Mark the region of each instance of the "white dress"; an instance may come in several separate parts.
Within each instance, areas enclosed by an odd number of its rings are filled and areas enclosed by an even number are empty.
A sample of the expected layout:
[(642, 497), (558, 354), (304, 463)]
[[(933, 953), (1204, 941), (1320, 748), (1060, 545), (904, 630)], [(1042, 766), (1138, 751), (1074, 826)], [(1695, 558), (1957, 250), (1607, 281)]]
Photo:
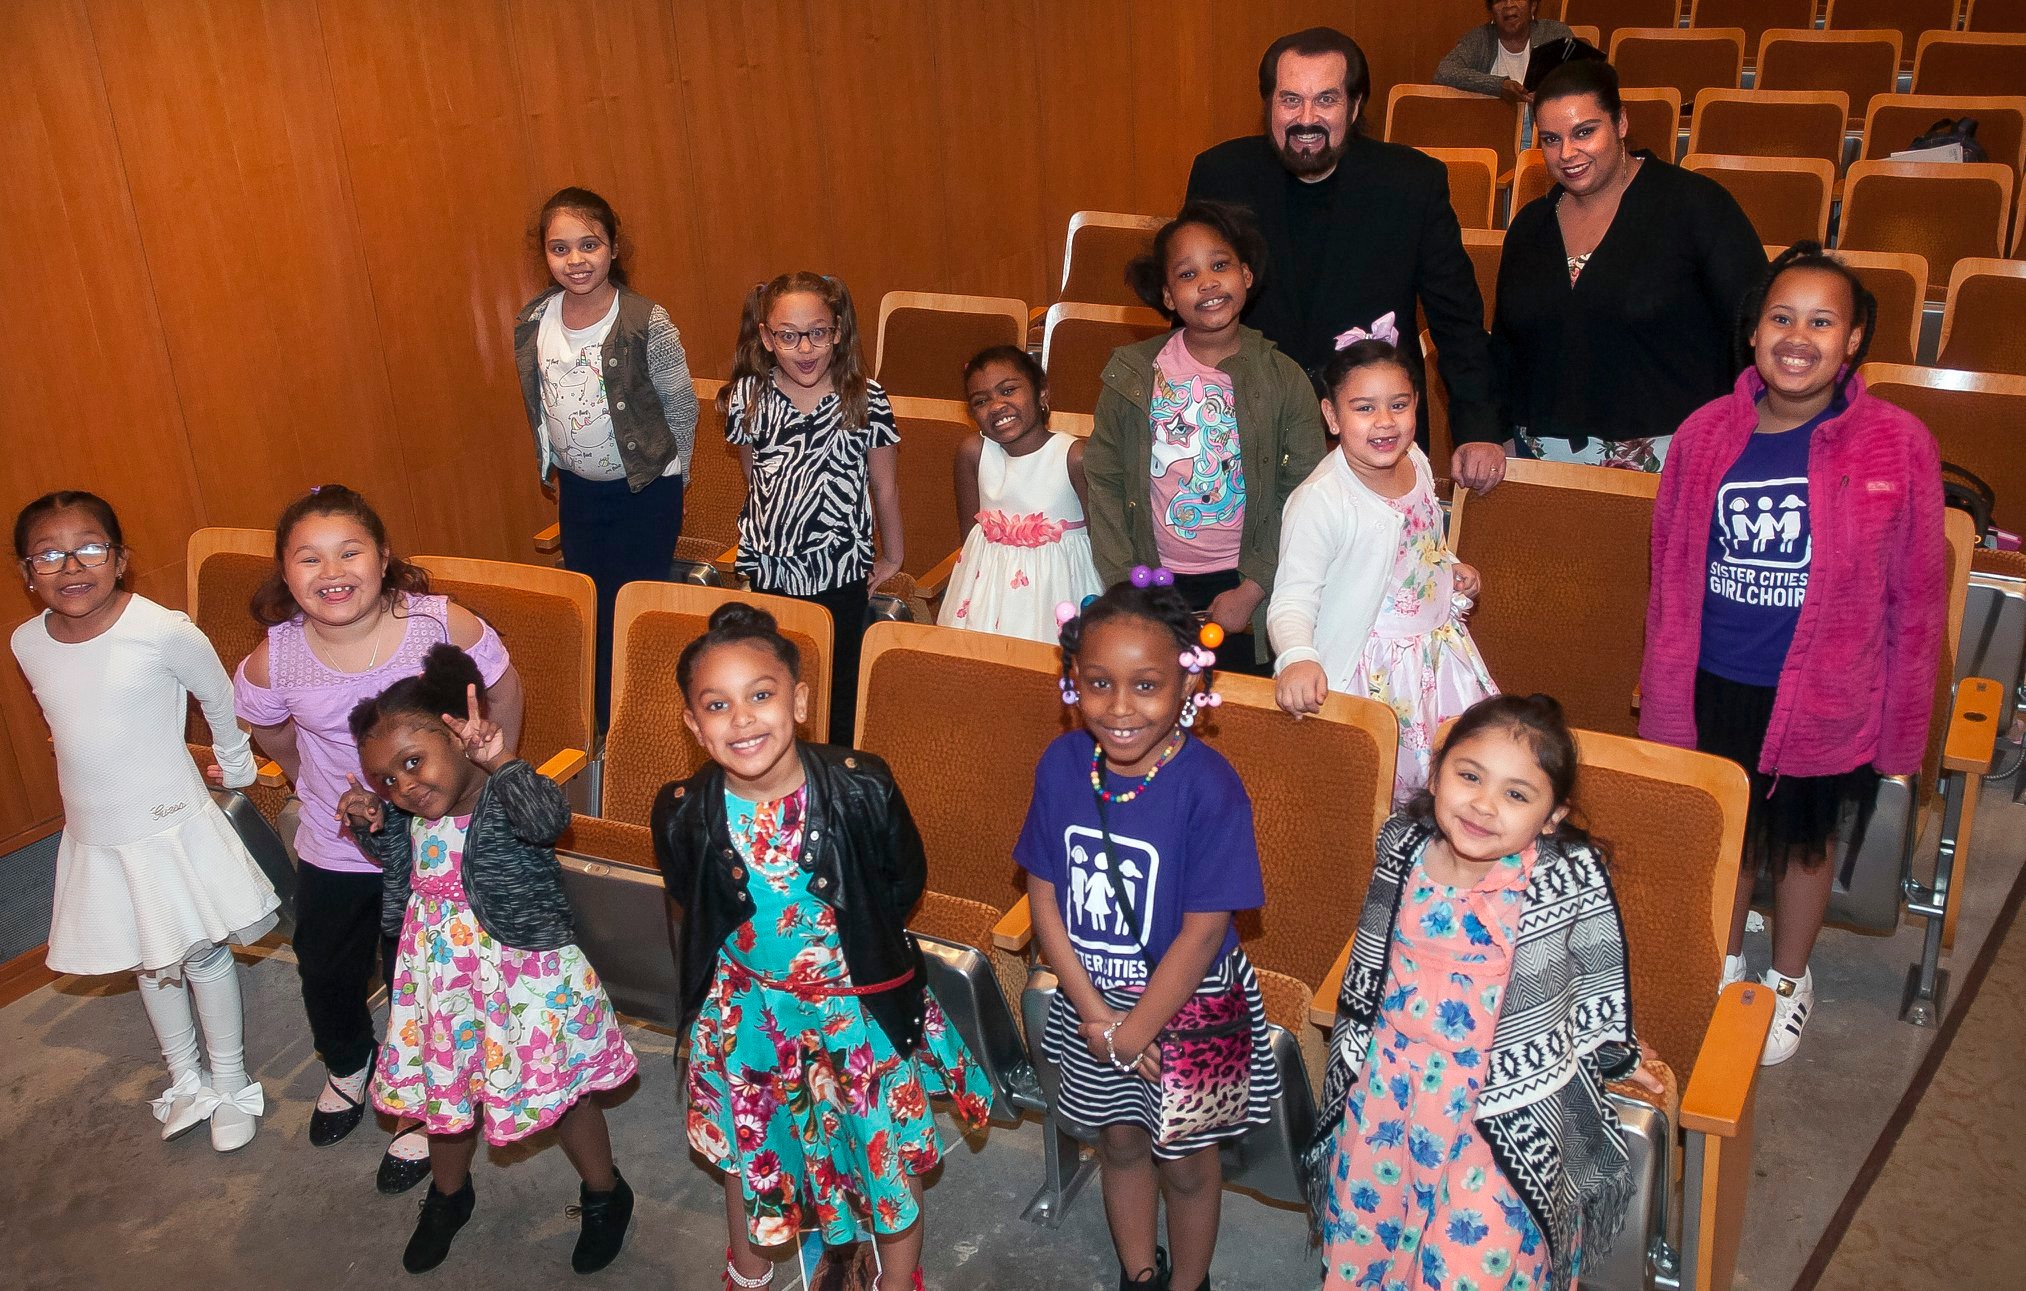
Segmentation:
[(943, 626), (974, 629), (1051, 643), (1058, 639), (1057, 605), (1065, 600), (1076, 603), (1103, 590), (1094, 566), (1083, 510), (1069, 477), (1067, 459), (1075, 437), (1055, 431), (1039, 450), (1014, 458), (990, 439), (984, 441), (978, 468), (979, 521), (967, 537), (937, 620)]
[(16, 629), (11, 645), (52, 730), (66, 821), (59, 849), (47, 964), (59, 973), (96, 974), (168, 967), (209, 944), (257, 939), (276, 923), (277, 896), (214, 800), (183, 739), (188, 696), (195, 693), (218, 743), (214, 749), (228, 785), (245, 786), (256, 778), (249, 740), (236, 723), (230, 682), (209, 640), (182, 614), (135, 595), (112, 626), (90, 641), (72, 644), (53, 640), (41, 616)]

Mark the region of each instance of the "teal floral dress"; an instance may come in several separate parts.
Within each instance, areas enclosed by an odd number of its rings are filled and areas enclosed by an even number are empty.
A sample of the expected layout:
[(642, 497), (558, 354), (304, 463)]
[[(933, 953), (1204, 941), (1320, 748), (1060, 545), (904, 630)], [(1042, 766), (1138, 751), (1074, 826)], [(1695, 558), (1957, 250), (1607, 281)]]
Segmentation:
[(767, 1247), (789, 1242), (812, 1220), (830, 1246), (903, 1231), (915, 1221), (919, 1208), (908, 1183), (938, 1163), (942, 1150), (927, 1099), (947, 1095), (966, 1129), (984, 1124), (989, 1104), (987, 1082), (931, 994), (927, 997), (922, 1039), (912, 1056), (903, 1058), (853, 995), (835, 992), (849, 983), (833, 910), (811, 894), (799, 860), (807, 788), (774, 802), (755, 804), (726, 793), (729, 833), (748, 870), (754, 912), (720, 950), (716, 974), (690, 1034), (687, 1133), (690, 1145), (715, 1167), (742, 1180), (750, 1241)]
[(1379, 1018), (1340, 1134), (1322, 1217), (1327, 1291), (1526, 1291), (1550, 1285), (1551, 1255), (1540, 1228), (1503, 1176), (1474, 1120), (1477, 1096), (1501, 1007), (1524, 896), (1536, 854), (1532, 850), (1505, 858), (1467, 891), (1435, 882), (1417, 857), (1397, 912)]

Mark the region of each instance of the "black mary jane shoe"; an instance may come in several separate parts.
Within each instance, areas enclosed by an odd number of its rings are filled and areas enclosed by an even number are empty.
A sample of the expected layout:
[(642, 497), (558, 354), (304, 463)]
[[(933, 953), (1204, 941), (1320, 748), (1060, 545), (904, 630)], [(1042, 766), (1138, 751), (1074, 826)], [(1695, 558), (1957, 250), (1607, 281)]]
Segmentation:
[(468, 1174), (467, 1179), (458, 1191), (447, 1195), (438, 1191), (432, 1182), (421, 1205), (418, 1223), (404, 1251), (403, 1266), (412, 1275), (435, 1269), (446, 1258), (455, 1235), (468, 1221), (474, 1209), (476, 1191)]
[(396, 1132), (380, 1162), (376, 1174), (376, 1190), (382, 1194), (392, 1196), (407, 1192), (430, 1176), (430, 1164), (427, 1155), (415, 1160), (405, 1159), (395, 1154), (392, 1145), (411, 1135), (426, 1137), (426, 1130), (422, 1122), (414, 1122), (406, 1125)]
[[(309, 1138), (313, 1147), (323, 1148), (333, 1145), (345, 1138), (356, 1128), (364, 1116), (366, 1091), (363, 1085), (358, 1099), (353, 1098), (336, 1085), (335, 1080), (327, 1071), (326, 1085), (347, 1105), (338, 1111), (326, 1111), (319, 1107), (313, 1109), (309, 1125)], [(377, 1057), (377, 1049), (365, 1068), (365, 1084), (370, 1085)]]
[(565, 1210), (580, 1219), (580, 1235), (573, 1252), (572, 1267), (577, 1274), (593, 1273), (611, 1264), (623, 1246), (634, 1203), (634, 1193), (615, 1167), (613, 1189), (603, 1192), (594, 1192), (580, 1184), (580, 1203)]
[(1166, 1249), (1157, 1246), (1154, 1268), (1144, 1278), (1135, 1278), (1122, 1267), (1119, 1279), (1119, 1291), (1170, 1291), (1170, 1264)]

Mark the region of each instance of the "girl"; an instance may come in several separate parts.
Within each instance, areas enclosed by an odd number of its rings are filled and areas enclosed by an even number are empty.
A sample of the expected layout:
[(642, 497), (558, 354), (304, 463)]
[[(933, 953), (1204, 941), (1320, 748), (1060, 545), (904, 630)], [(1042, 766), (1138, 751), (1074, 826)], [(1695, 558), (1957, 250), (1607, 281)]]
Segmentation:
[(1106, 366), (1086, 462), (1091, 542), (1098, 574), (1107, 585), (1122, 581), (1132, 565), (1165, 565), (1187, 605), (1231, 635), (1225, 666), (1260, 673), (1268, 661), (1264, 609), (1274, 581), (1283, 506), (1295, 487), (1310, 474), (1326, 450), (1312, 384), (1297, 364), (1239, 318), (1264, 269), (1265, 245), (1245, 210), (1200, 200), (1189, 204), (1157, 233), (1150, 252), (1129, 264), (1128, 281), (1149, 306), (1162, 309), (1178, 324), (1173, 333), (1117, 349)]
[(371, 1093), (375, 1108), (392, 1116), (421, 1118), (427, 1130), (431, 1183), (402, 1263), (413, 1274), (438, 1266), (476, 1200), (469, 1171), (480, 1131), (497, 1148), (556, 1124), (564, 1151), (581, 1177), (580, 1232), (571, 1263), (578, 1274), (605, 1268), (620, 1251), (632, 1209), (633, 1193), (614, 1167), (604, 1112), (586, 1094), (615, 1088), (632, 1078), (638, 1066), (594, 971), (573, 940), (572, 916), (552, 844), (569, 823), (571, 811), (560, 789), (510, 752), (502, 727), (481, 713), (479, 665), (456, 646), (441, 643), (429, 650), (421, 677), (406, 677), (351, 710), (349, 725), (371, 793), (351, 777), (339, 807), (358, 845), (384, 868), (381, 929), (400, 938), (387, 1029)]
[(1417, 393), (1411, 372), (1401, 360), (1391, 314), (1375, 322), (1372, 336), (1354, 328), (1339, 338), (1339, 351), (1324, 371), (1323, 416), (1340, 445), (1292, 495), (1283, 522), (1279, 576), (1266, 620), (1277, 655), (1275, 699), (1297, 718), (1318, 711), (1330, 690), (1376, 698), (1393, 708), (1401, 728), (1394, 797), (1403, 803), (1426, 784), (1434, 732), (1445, 722), (1496, 690), (1462, 620), (1480, 584), (1476, 569), (1458, 561), (1444, 542), (1444, 517), (1434, 493), (1428, 462), (1414, 440)]
[[(766, 612), (736, 602), (719, 608), (677, 661), (685, 724), (714, 761), (686, 782), (663, 787), (652, 812), (656, 851), (670, 897), (689, 1041), (687, 1134), (690, 1145), (721, 1173), (730, 1238), (725, 1286), (749, 1289), (772, 1285), (772, 1263), (754, 1247), (788, 1244), (812, 1220), (826, 1248), (814, 1285), (920, 1289), (921, 1178), (941, 1157), (927, 1097), (947, 1094), (967, 1128), (983, 1124), (989, 1094), (984, 1078), (926, 986), (924, 960), (904, 921), (923, 890), (926, 858), (905, 801), (882, 760), (867, 754), (799, 743), (795, 732), (809, 705), (798, 652)], [(873, 1252), (859, 1244), (869, 1230), (877, 1247), (878, 1280), (870, 1274)]]
[(553, 284), (519, 312), (514, 331), (515, 356), (529, 424), (534, 432), (543, 486), (555, 477), (564, 564), (593, 578), (598, 594), (596, 718), (602, 728), (609, 712), (613, 615), (618, 589), (630, 581), (666, 580), (682, 525), (685, 482), (698, 410), (679, 332), (662, 307), (629, 289), (618, 249), (619, 219), (604, 198), (586, 189), (568, 186), (550, 197), (540, 212), (534, 234)]
[[(1060, 1066), (1060, 1110), (1069, 1120), (1098, 1129), (1106, 1214), (1120, 1263), (1120, 1288), (1207, 1288), (1222, 1204), (1218, 1144), (1264, 1121), (1278, 1085), (1258, 981), (1238, 942), (1232, 914), (1263, 905), (1263, 882), (1246, 790), (1225, 758), (1187, 735), (1200, 710), (1219, 701), (1204, 683), (1222, 629), (1197, 622), (1169, 571), (1140, 568), (1086, 607), (1060, 606), (1064, 702), (1074, 705), (1084, 727), (1053, 740), (1036, 766), (1034, 795), (1014, 856), (1026, 873), (1037, 943), (1061, 985), (1047, 1017), (1043, 1052)], [(1166, 1193), (1174, 1265), (1156, 1244), (1158, 1198)], [(1187, 1078), (1204, 1067), (1245, 1073), (1243, 1079), (1204, 1086)], [(1172, 1063), (1185, 1046), (1213, 1049), (1215, 1062)]]
[[(337, 804), (360, 760), (347, 720), (355, 704), (418, 672), (430, 647), (447, 640), (472, 653), (486, 682), (488, 706), (512, 747), (519, 737), (521, 688), (498, 636), (482, 620), (429, 591), (426, 574), (390, 553), (383, 523), (363, 497), (343, 485), (323, 485), (284, 508), (274, 531), (276, 568), (253, 596), (251, 611), (267, 628), (266, 637), (239, 666), (234, 696), (260, 747), (282, 767), (303, 806), (292, 844), (300, 865), (294, 945), (312, 1038), (328, 1069), (308, 1130), (313, 1146), (331, 1146), (360, 1122), (376, 1044), (368, 1001), (376, 963), (385, 982), (392, 982), (392, 942), (383, 946), (379, 926), (381, 871), (345, 829)], [(390, 1194), (410, 1189), (428, 1173), (426, 1139), (416, 1121), (399, 1129), (380, 1165), (376, 1186)]]
[(1609, 1243), (1621, 1223), (1630, 1183), (1627, 1156), (1603, 1083), (1627, 1077), (1658, 1093), (1632, 1034), (1624, 933), (1601, 849), (1568, 818), (1578, 755), (1556, 701), (1539, 695), (1484, 700), (1460, 717), (1435, 757), (1430, 788), (1384, 826), (1332, 1031), (1320, 1129), (1305, 1159), (1324, 1237), (1326, 1288), (1400, 1286), (1567, 1289), (1578, 1268), (1580, 1242)]
[(1857, 375), (1877, 319), (1876, 301), (1853, 273), (1810, 241), (1780, 254), (1748, 303), (1739, 338), (1750, 363), (1730, 395), (1702, 407), (1682, 425), (1661, 480), (1652, 533), (1652, 575), (1641, 681), (1641, 736), (1731, 758), (1753, 775), (1746, 855), (1723, 981), (1746, 976), (1742, 937), (1757, 870), (1765, 866), (1775, 883), (1772, 961), (1764, 980), (1775, 992), (1775, 1017), (1761, 1061), (1778, 1064), (1794, 1054), (1814, 1000), (1808, 963), (1834, 881), (1828, 848), (1845, 804), (1870, 802), (1878, 775), (1917, 774), (1923, 760), (1946, 607), (1946, 564), (1941, 476), (1936, 441), (1915, 417), (1870, 395)]
[(1054, 640), (1057, 630), (1052, 607), (1064, 600), (1076, 602), (1101, 592), (1084, 529), (1084, 440), (1049, 428), (1045, 377), (1038, 362), (1017, 346), (994, 346), (979, 353), (964, 367), (969, 407), (980, 434), (961, 444), (954, 469), (962, 552), (943, 599), (939, 622), (942, 626), (972, 628), (1042, 641)]
[[(228, 787), (245, 787), (256, 778), (247, 738), (236, 722), (226, 675), (210, 643), (186, 617), (123, 588), (128, 555), (111, 505), (89, 492), (59, 491), (35, 499), (17, 515), (13, 544), (29, 588), (48, 608), (13, 632), (11, 644), (52, 732), (65, 809), (46, 962), (57, 973), (137, 973), (141, 1000), (169, 1068), (171, 1084), (151, 1105), (166, 1141), (209, 1119), (212, 1144), (221, 1153), (242, 1147), (254, 1137), (265, 1094), (245, 1071), (241, 990), (227, 942), (250, 943), (276, 924), (277, 896), (212, 798), (183, 741), (188, 695), (197, 696), (214, 739), (214, 779)], [(192, 1002), (203, 1025), (206, 1065), (201, 1062)]]
[(718, 396), (728, 441), (738, 446), (750, 489), (739, 519), (738, 569), (756, 591), (792, 596), (823, 606), (833, 618), (835, 665), (830, 740), (848, 746), (854, 738), (858, 659), (870, 595), (902, 568), (904, 553), (896, 478), (899, 436), (885, 392), (865, 374), (852, 299), (840, 280), (798, 271), (753, 288), (741, 317), (732, 377)]

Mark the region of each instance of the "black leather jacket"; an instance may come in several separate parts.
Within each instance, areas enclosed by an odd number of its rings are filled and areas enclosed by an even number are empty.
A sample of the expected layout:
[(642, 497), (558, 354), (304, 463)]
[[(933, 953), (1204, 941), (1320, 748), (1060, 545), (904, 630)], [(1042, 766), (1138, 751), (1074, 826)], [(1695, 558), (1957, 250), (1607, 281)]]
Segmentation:
[[(811, 893), (835, 911), (846, 968), (853, 983), (878, 983), (913, 973), (902, 986), (858, 998), (902, 1056), (910, 1055), (921, 1037), (925, 996), (925, 965), (905, 922), (924, 888), (926, 863), (921, 840), (904, 799), (885, 762), (873, 755), (839, 747), (798, 743), (808, 787), (800, 865), (811, 874)], [(698, 1013), (712, 981), (722, 944), (753, 912), (745, 866), (728, 834), (723, 770), (712, 763), (685, 782), (666, 785), (656, 797), (651, 828), (670, 903), (671, 936), (681, 980), (685, 1033)]]

